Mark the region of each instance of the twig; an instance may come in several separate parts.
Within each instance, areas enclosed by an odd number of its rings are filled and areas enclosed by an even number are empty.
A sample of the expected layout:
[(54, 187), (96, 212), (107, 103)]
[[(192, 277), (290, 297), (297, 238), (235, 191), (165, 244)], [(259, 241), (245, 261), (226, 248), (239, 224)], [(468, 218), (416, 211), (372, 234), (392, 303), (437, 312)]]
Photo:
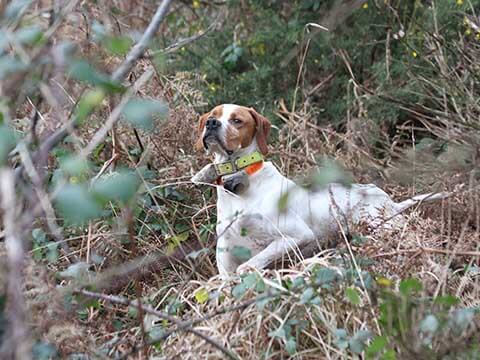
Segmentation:
[(182, 47), (199, 39), (203, 37), (215, 28), (217, 24), (215, 20), (204, 32), (200, 33), (184, 39), (182, 39), (170, 45), (164, 49), (151, 52), (151, 56), (147, 56), (150, 58), (158, 54), (168, 54), (173, 52)]
[[(112, 303), (116, 303), (128, 306), (134, 306), (141, 309), (145, 312), (156, 316), (162, 319), (167, 320), (175, 324), (180, 325), (184, 322), (175, 317), (160, 311), (156, 310), (149, 306), (141, 304), (140, 302), (133, 302), (129, 299), (116, 296), (112, 295), (107, 295), (93, 292), (85, 290), (78, 290), (74, 292), (88, 297), (104, 300)], [(228, 358), (232, 359), (237, 360), (238, 358), (233, 352), (227, 349), (216, 341), (212, 339), (206, 335), (202, 333), (197, 330), (187, 326), (184, 330), (190, 332), (195, 335), (201, 338), (224, 353)]]
[(164, 18), (167, 13), (171, 3), (171, 0), (163, 0), (143, 35), (140, 40), (131, 50), (127, 55), (125, 60), (113, 73), (111, 77), (112, 81), (121, 81), (127, 74), (131, 70), (135, 63), (144, 53), (153, 37), (157, 31)]
[[(121, 81), (132, 68), (137, 60), (143, 55), (150, 41), (158, 29), (167, 12), (171, 2), (171, 0), (164, 0), (157, 10), (145, 32), (140, 40), (131, 50), (122, 64), (115, 70), (111, 76), (111, 81)], [(75, 116), (52, 134), (44, 141), (37, 152), (32, 157), (34, 162), (43, 155), (47, 154), (68, 135), (78, 125), (77, 118)], [(23, 166), (20, 166), (15, 169), (15, 178), (18, 179), (23, 172)]]
[(2, 351), (2, 356), (15, 359), (26, 359), (30, 358), (30, 344), (25, 316), (25, 305), (22, 293), (22, 272), (24, 268), (24, 261), (25, 253), (21, 238), (19, 238), (16, 223), (15, 185), (13, 171), (9, 169), (2, 169), (0, 172), (0, 183), (1, 205), (3, 212), (3, 219), (5, 231), (5, 243), (7, 255), (8, 268), (8, 283), (7, 287), (8, 309), (8, 315), (10, 331), (8, 340), (4, 341), (6, 353)]
[(480, 257), (480, 251), (459, 251), (439, 249), (426, 247), (419, 247), (412, 249), (406, 249), (394, 251), (386, 253), (382, 253), (372, 256), (371, 258), (387, 257), (392, 256), (398, 255), (418, 252), (433, 253), (456, 256), (463, 256)]

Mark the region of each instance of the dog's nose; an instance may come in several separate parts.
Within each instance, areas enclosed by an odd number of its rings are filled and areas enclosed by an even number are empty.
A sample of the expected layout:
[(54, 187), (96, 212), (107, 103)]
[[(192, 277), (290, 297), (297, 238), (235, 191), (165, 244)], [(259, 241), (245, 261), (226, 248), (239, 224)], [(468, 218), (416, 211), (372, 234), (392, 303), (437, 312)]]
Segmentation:
[(205, 124), (206, 129), (212, 131), (216, 130), (221, 126), (221, 122), (218, 120), (214, 118), (208, 118)]

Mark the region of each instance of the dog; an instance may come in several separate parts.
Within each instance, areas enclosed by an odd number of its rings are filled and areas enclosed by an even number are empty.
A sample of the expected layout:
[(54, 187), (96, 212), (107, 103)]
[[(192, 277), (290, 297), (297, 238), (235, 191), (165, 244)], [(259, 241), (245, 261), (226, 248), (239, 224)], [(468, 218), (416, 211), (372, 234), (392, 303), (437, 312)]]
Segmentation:
[(231, 104), (217, 106), (199, 118), (197, 148), (214, 154), (214, 163), (208, 165), (192, 178), (193, 184), (214, 183), (217, 188), (217, 237), (216, 258), (219, 274), (224, 278), (235, 272), (240, 273), (253, 269), (262, 269), (291, 251), (298, 254), (311, 245), (325, 243), (328, 237), (338, 233), (345, 219), (354, 223), (365, 222), (372, 227), (391, 227), (400, 221), (402, 211), (422, 201), (445, 198), (444, 193), (420, 195), (399, 203), (394, 202), (388, 194), (373, 184), (353, 184), (349, 186), (333, 183), (317, 191), (308, 191), (281, 174), (272, 162), (264, 160), (268, 153), (267, 140), (270, 129), (270, 121), (252, 108)]

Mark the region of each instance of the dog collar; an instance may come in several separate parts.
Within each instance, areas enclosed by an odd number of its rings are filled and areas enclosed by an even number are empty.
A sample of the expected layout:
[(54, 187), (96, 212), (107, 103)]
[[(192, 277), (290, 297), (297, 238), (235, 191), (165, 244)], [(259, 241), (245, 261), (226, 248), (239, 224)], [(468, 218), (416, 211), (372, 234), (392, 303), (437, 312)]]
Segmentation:
[(221, 177), (223, 176), (232, 174), (244, 169), (246, 170), (249, 175), (253, 174), (257, 171), (262, 167), (263, 160), (263, 156), (260, 152), (256, 151), (252, 153), (241, 157), (236, 159), (221, 163), (215, 164), (214, 165), (217, 177)]

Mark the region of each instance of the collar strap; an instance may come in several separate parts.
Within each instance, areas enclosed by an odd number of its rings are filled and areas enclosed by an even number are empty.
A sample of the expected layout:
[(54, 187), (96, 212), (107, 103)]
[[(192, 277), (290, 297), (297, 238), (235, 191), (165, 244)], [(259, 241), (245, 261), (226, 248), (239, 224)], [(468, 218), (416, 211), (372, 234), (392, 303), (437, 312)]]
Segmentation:
[(218, 177), (233, 174), (254, 164), (263, 162), (263, 156), (260, 152), (256, 151), (252, 153), (233, 160), (217, 164), (214, 164), (215, 170)]

